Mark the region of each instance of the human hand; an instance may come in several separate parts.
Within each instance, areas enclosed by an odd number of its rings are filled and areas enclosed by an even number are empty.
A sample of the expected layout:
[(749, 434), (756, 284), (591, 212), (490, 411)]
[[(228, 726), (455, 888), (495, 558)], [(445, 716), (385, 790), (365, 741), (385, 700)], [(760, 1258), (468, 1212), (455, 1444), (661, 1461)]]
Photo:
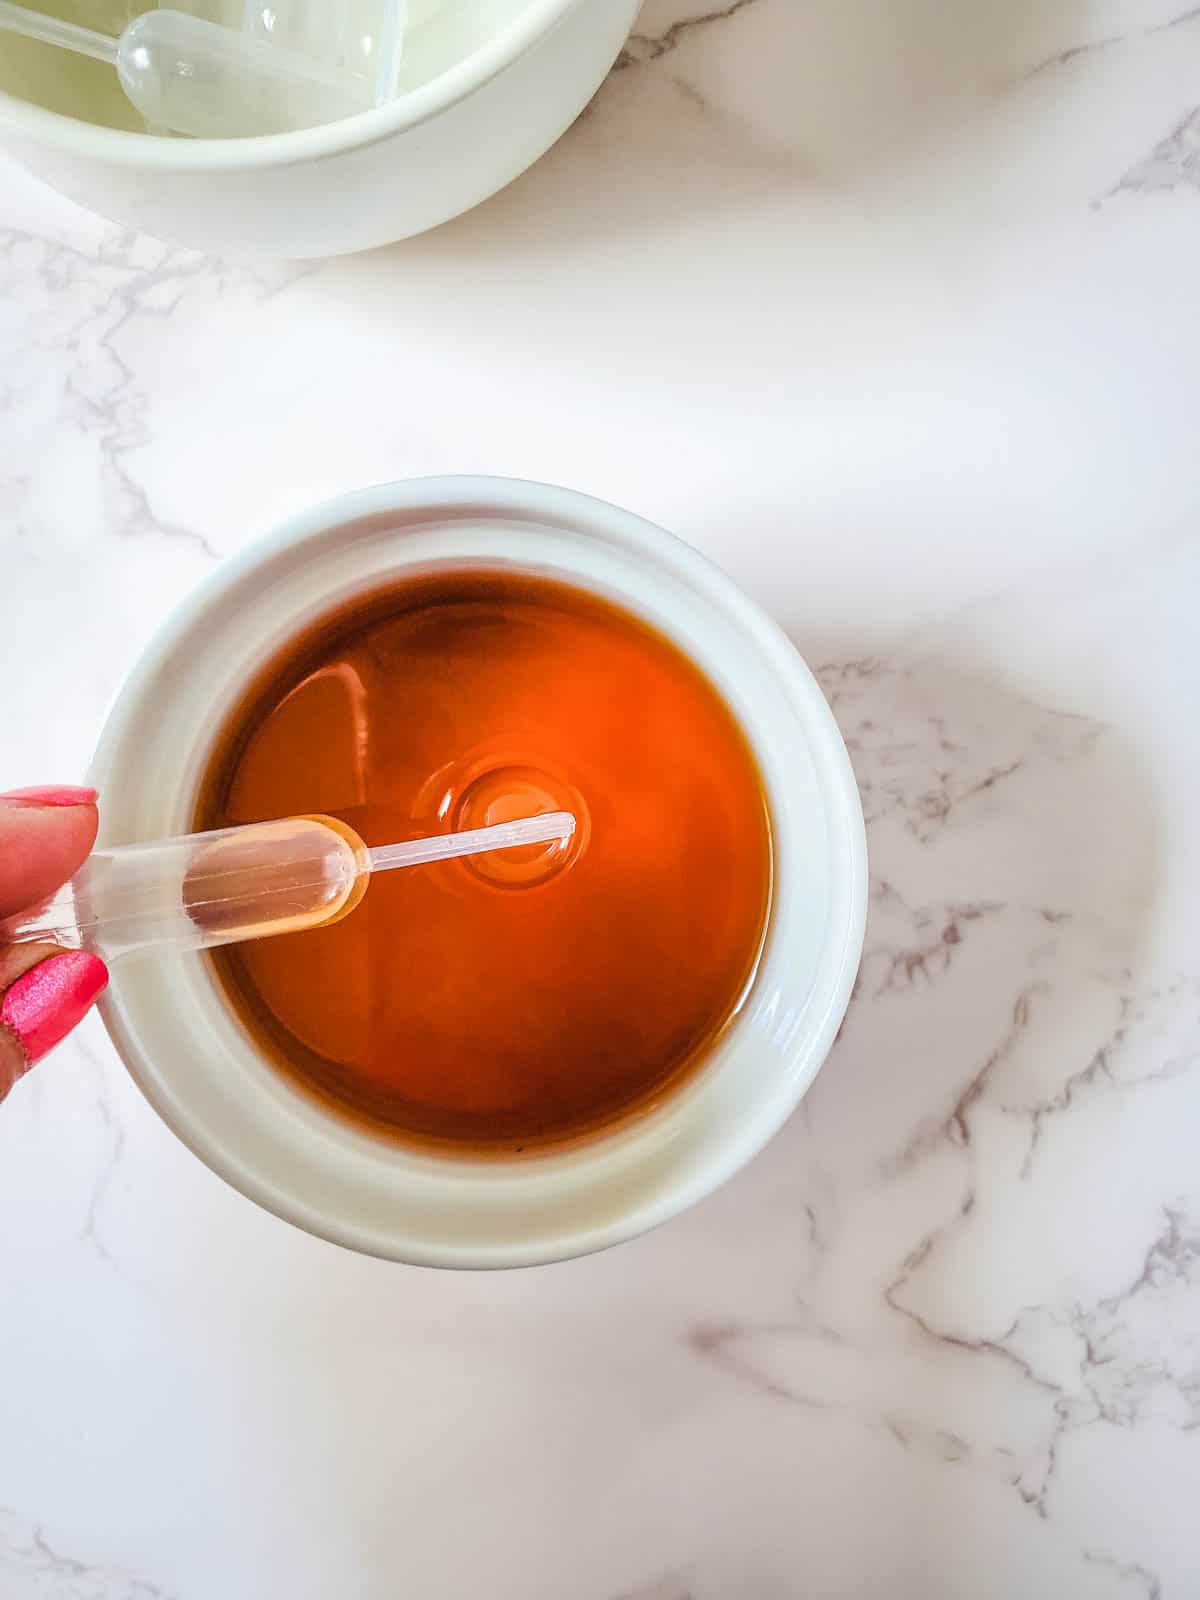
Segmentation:
[(108, 983), (106, 965), (97, 956), (47, 943), (3, 943), (2, 921), (41, 903), (79, 869), (91, 850), (99, 827), (94, 789), (47, 787), (0, 793), (0, 1102), (16, 1081), (80, 1021)]

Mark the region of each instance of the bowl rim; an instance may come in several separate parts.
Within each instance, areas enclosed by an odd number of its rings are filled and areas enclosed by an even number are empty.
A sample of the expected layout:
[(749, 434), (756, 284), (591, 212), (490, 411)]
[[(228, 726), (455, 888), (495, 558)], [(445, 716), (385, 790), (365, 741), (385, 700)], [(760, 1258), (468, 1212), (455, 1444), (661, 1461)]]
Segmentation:
[(723, 607), (747, 626), (762, 653), (806, 706), (805, 727), (817, 755), (816, 774), (839, 839), (835, 901), (840, 907), (818, 1013), (804, 1039), (790, 1052), (804, 1067), (729, 1135), (722, 1152), (683, 1182), (564, 1235), (551, 1232), (514, 1243), (453, 1245), (382, 1242), (379, 1230), (336, 1215), (297, 1191), (285, 1192), (175, 1103), (169, 1083), (148, 1066), (135, 1014), (127, 1014), (111, 987), (98, 1007), (113, 1045), (134, 1081), (168, 1128), (213, 1172), (266, 1211), (327, 1241), (384, 1259), (444, 1268), (492, 1269), (541, 1265), (589, 1254), (651, 1231), (704, 1198), (749, 1162), (783, 1126), (818, 1074), (839, 1031), (859, 970), (865, 936), (868, 876), (863, 808), (848, 752), (821, 686), (785, 632), (721, 568), (683, 539), (634, 512), (574, 489), (526, 480), (484, 476), (441, 476), (381, 483), (327, 499), (285, 517), (211, 572), (165, 618), (117, 690), (97, 742), (89, 779), (103, 789), (113, 750), (145, 710), (144, 696), (192, 629), (259, 568), (268, 567), (281, 553), (342, 527), (384, 516), (460, 513), (529, 516), (567, 526), (585, 518), (638, 541), (662, 541), (673, 561), (701, 586), (719, 589)]
[(0, 133), (33, 139), (60, 152), (82, 158), (107, 161), (115, 166), (171, 173), (242, 172), (323, 160), (367, 147), (426, 122), (478, 90), (522, 56), (574, 8), (597, 0), (526, 0), (522, 11), (474, 52), (426, 84), (383, 105), (337, 121), (289, 133), (224, 139), (171, 139), (128, 130), (101, 127), (30, 103), (0, 89)]

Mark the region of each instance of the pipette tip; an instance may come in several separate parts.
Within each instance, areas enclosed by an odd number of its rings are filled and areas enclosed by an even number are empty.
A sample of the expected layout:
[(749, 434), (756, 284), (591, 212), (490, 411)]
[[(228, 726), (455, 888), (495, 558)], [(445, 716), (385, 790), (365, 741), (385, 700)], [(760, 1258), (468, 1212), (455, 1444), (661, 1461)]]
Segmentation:
[(576, 829), (576, 818), (572, 812), (559, 811), (399, 844), (372, 848), (369, 852), (372, 870), (378, 871), (562, 840), (572, 837)]

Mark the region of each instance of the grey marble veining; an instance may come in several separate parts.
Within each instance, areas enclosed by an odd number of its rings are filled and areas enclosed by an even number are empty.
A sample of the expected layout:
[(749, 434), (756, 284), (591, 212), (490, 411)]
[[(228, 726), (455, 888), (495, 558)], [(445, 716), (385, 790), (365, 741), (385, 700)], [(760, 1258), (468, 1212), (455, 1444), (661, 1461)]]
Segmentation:
[(0, 786), (79, 776), (112, 692), (171, 605), (281, 513), (362, 482), (423, 473), (485, 470), (562, 481), (631, 506), (694, 541), (774, 613), (813, 667), (847, 738), (867, 815), (872, 871), (867, 949), (851, 1009), (826, 1067), (787, 1128), (732, 1185), (648, 1239), (564, 1268), (474, 1278), (388, 1268), (313, 1241), (248, 1205), (180, 1148), (143, 1103), (94, 1020), (27, 1080), (0, 1113), (0, 1358), (0, 1600), (392, 1600), (396, 1594), (512, 1600), (1060, 1599), (1188, 1600), (1200, 1590), (1195, 1484), (1200, 1480), (1200, 845), (1196, 841), (1200, 459), (1197, 449), (1200, 13), (1167, 0), (963, 6), (650, 0), (619, 66), (587, 114), (529, 175), (472, 215), (406, 246), (324, 266), (247, 270), (118, 233), (0, 166), (0, 643), (10, 667)]

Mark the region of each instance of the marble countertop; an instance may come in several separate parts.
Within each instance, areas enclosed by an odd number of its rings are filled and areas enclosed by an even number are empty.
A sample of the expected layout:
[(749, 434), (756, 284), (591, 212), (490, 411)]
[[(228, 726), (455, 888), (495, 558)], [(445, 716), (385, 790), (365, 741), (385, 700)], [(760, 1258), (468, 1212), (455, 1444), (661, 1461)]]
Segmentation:
[(653, 0), (612, 79), (569, 135), (519, 183), (467, 218), (410, 244), (335, 264), (242, 269), (117, 232), (0, 164), (0, 786), (78, 779), (111, 694), (162, 616), (218, 561), (288, 510), (371, 479), (468, 470), (553, 479), (628, 505), (699, 545), (771, 610), (820, 674), (852, 749), (868, 816), (874, 877), (865, 966), (843, 1035), (801, 1111), (747, 1172), (682, 1220), (604, 1256), (533, 1272), (472, 1277), (390, 1267), (327, 1246), (256, 1210), (189, 1156), (141, 1101), (94, 1020), (24, 1083), (0, 1111), (0, 1596), (4, 1600), (565, 1600), (791, 1600), (795, 1597), (1188, 1600), (1200, 1587), (1200, 927), (1196, 798), (1200, 790), (1200, 13), (1185, 0), (739, 0), (717, 9)]

